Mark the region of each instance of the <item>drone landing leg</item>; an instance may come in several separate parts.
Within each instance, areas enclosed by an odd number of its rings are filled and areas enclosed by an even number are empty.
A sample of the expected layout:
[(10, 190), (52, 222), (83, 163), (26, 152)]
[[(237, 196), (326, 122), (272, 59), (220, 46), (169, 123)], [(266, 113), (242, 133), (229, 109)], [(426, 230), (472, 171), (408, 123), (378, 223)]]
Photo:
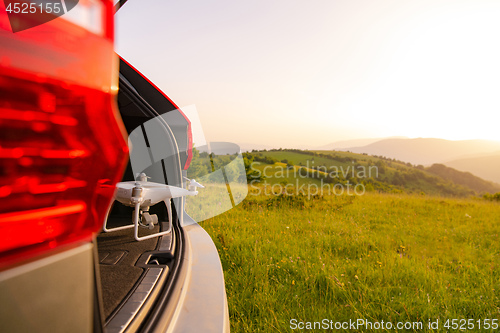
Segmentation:
[(140, 206), (140, 202), (137, 202), (135, 206), (133, 218), (134, 229), (135, 239), (137, 240), (141, 240), (139, 239), (138, 238), (138, 228), (139, 224)]
[(165, 199), (164, 202), (166, 206), (168, 214), (169, 226), (168, 231), (169, 233), (172, 229), (172, 212), (171, 203), (171, 199)]
[(104, 224), (103, 229), (104, 232), (108, 232), (117, 231), (125, 229), (133, 228), (134, 226), (134, 224), (127, 225), (113, 228), (107, 228), (107, 224), (110, 211), (111, 211), (112, 205), (109, 206), (111, 207), (109, 207), (106, 215)]

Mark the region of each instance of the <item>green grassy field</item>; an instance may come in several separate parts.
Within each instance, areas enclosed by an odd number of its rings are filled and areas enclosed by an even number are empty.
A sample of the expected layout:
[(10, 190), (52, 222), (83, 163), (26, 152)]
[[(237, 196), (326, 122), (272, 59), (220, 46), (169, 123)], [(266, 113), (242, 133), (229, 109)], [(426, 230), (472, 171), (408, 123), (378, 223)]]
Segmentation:
[(307, 196), (266, 196), (254, 189), (244, 201), (234, 209), (201, 223), (213, 239), (219, 251), (225, 275), (232, 332), (290, 332), (290, 319), (304, 322), (320, 321), (325, 318), (336, 321), (363, 319), (380, 322), (417, 321), (440, 320), (441, 332), (447, 331), (442, 327), (446, 319), (500, 319), (500, 257), (500, 204), (479, 199), (452, 199), (420, 195), (367, 193), (362, 196), (317, 196), (308, 200)]

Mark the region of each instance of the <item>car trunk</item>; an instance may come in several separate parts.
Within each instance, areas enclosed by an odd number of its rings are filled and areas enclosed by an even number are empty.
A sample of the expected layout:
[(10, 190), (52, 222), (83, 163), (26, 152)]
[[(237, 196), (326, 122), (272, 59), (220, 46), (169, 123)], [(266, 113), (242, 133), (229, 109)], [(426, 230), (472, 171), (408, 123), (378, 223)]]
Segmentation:
[[(98, 270), (98, 282), (101, 287), (101, 306), (106, 332), (120, 332), (131, 323), (140, 311), (147, 312), (162, 288), (164, 290), (175, 274), (176, 261), (179, 261), (180, 254), (175, 252), (177, 243), (178, 252), (181, 252), (180, 242), (176, 241), (181, 232), (177, 225), (176, 205), (172, 205), (174, 227), (170, 234), (140, 241), (134, 239), (134, 228), (114, 229), (132, 224), (133, 209), (115, 201), (109, 210), (104, 231), (99, 234), (96, 241), (99, 265)], [(128, 136), (136, 129), (142, 130), (147, 147), (143, 148), (151, 155), (152, 147), (145, 130), (145, 123), (168, 111), (176, 109), (176, 105), (165, 99), (166, 106), (147, 101), (142, 93), (145, 89), (157, 90), (127, 64), (121, 61), (120, 88), (118, 96), (118, 107)], [(168, 135), (167, 124), (161, 145), (173, 147), (165, 150), (167, 156), (145, 169), (146, 175), (154, 175), (152, 181), (179, 186), (180, 181), (180, 155), (174, 138)], [(158, 222), (153, 229), (139, 227), (139, 237), (168, 229), (168, 216), (165, 204), (161, 202), (150, 207), (149, 214), (158, 216)], [(131, 158), (121, 181), (135, 181), (133, 158)], [(124, 69), (129, 71), (127, 77), (123, 73)]]

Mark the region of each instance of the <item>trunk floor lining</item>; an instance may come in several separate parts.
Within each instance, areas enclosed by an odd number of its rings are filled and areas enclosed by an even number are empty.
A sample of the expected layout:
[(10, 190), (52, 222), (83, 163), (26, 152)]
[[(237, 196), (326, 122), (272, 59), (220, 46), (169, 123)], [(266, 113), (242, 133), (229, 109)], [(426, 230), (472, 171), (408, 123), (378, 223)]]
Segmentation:
[[(98, 252), (101, 257), (108, 253), (112, 253), (121, 251), (125, 254), (114, 264), (100, 264), (100, 272), (104, 312), (105, 318), (108, 318), (124, 299), (133, 288), (144, 272), (143, 268), (135, 266), (136, 262), (143, 253), (155, 250), (158, 242), (158, 238), (154, 238), (141, 241), (134, 240), (134, 231), (132, 227), (128, 229), (105, 233), (103, 232), (98, 236), (97, 241)], [(157, 224), (154, 229), (145, 231), (145, 233), (158, 232), (159, 228)], [(130, 216), (127, 220), (120, 223), (115, 222), (109, 224), (121, 224), (130, 223)], [(144, 230), (140, 230), (141, 237)]]

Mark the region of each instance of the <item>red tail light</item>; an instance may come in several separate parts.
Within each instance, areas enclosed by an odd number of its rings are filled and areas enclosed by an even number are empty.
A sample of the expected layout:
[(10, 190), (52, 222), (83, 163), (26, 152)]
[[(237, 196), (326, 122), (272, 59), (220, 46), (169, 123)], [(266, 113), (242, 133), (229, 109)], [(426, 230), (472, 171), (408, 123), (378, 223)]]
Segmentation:
[(188, 139), (187, 159), (185, 163), (183, 168), (184, 170), (188, 170), (189, 167), (192, 160), (193, 152), (192, 154), (193, 146), (193, 142), (192, 133), (191, 124), (190, 120), (186, 117), (184, 113), (182, 113), (187, 121), (189, 122)]
[(0, 266), (4, 266), (37, 256), (64, 245), (90, 240), (101, 227), (114, 192), (114, 185), (121, 177), (125, 163), (127, 148), (122, 129), (116, 116), (115, 101), (117, 78), (117, 61), (113, 49), (113, 5), (111, 1), (95, 2), (84, 1), (76, 7), (98, 5), (102, 15), (99, 28), (90, 30), (83, 24), (75, 24), (61, 17), (37, 27), (13, 34), (3, 7), (0, 3), (0, 43), (2, 50), (0, 57)]

